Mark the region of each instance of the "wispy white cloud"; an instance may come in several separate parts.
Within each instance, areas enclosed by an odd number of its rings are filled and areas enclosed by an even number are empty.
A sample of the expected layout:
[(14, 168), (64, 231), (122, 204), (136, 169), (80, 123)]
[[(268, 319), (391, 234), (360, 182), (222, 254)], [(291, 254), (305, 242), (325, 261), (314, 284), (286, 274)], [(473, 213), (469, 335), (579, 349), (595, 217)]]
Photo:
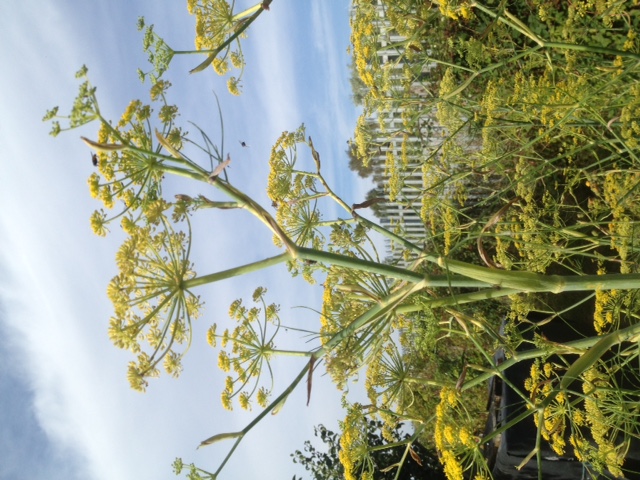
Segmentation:
[[(354, 126), (354, 118), (355, 108), (349, 100), (351, 94), (347, 67), (349, 60), (346, 50), (348, 45), (345, 34), (348, 30), (348, 7), (343, 4), (342, 9), (332, 8), (323, 2), (312, 2), (311, 7), (311, 18), (313, 37), (313, 43), (321, 58), (322, 68), (325, 72), (324, 76), (324, 94), (328, 103), (327, 107), (333, 114), (324, 118), (330, 118), (332, 127), (342, 135), (351, 136)], [(341, 43), (336, 42), (337, 38), (342, 39)]]
[[(260, 106), (261, 116), (258, 120), (257, 124), (269, 130), (281, 130), (296, 128), (291, 122), (299, 122), (301, 118), (300, 109), (300, 94), (296, 79), (296, 73), (299, 68), (295, 63), (295, 54), (296, 38), (292, 35), (296, 19), (292, 8), (281, 8), (275, 13), (266, 12), (259, 18), (251, 32), (252, 42), (248, 49), (247, 64), (248, 62), (247, 82), (251, 82), (252, 100)], [(248, 107), (253, 111), (254, 105)]]

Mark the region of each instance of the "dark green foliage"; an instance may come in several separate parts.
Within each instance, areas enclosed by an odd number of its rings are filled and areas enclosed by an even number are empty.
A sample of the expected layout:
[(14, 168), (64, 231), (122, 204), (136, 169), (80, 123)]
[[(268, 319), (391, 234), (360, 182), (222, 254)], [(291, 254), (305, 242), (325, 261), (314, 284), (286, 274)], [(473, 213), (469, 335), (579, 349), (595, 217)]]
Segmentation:
[(361, 178), (365, 178), (370, 177), (373, 173), (373, 165), (369, 163), (366, 166), (358, 154), (356, 145), (351, 141), (346, 151), (349, 159), (349, 169), (357, 173)]
[[(344, 471), (338, 457), (340, 448), (340, 436), (321, 424), (314, 428), (314, 435), (320, 439), (326, 447), (326, 451), (320, 451), (309, 441), (305, 442), (304, 451), (299, 450), (292, 454), (293, 461), (302, 465), (310, 472), (312, 480), (342, 480)], [(400, 463), (405, 452), (406, 444), (386, 449), (372, 449), (388, 443), (383, 439), (381, 431), (383, 424), (379, 421), (369, 420), (368, 429), (366, 433), (371, 450), (370, 454), (376, 465), (374, 480), (395, 480), (398, 472), (393, 466)], [(425, 479), (442, 480), (446, 478), (434, 452), (429, 450), (415, 441), (411, 447), (422, 465), (418, 463), (408, 454), (396, 480), (420, 480)], [(393, 432), (394, 440), (398, 442), (406, 439), (410, 436), (403, 432), (402, 424), (398, 424)], [(302, 477), (296, 479), (302, 480)]]

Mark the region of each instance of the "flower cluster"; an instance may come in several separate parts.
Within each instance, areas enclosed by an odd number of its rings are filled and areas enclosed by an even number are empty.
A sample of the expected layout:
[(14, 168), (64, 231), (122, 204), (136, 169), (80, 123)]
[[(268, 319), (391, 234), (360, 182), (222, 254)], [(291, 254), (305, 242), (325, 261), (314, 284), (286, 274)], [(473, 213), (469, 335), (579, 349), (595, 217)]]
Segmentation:
[(145, 378), (159, 375), (157, 366), (162, 360), (165, 371), (172, 376), (178, 376), (181, 370), (181, 359), (184, 353), (176, 350), (177, 346), (185, 343), (190, 344), (191, 330), (191, 321), (199, 316), (202, 305), (201, 299), (189, 290), (189, 281), (195, 278), (192, 264), (189, 260), (190, 234), (174, 231), (163, 212), (157, 214), (156, 224), (149, 223), (146, 227), (134, 227), (129, 229), (129, 236), (123, 243), (117, 253), (115, 260), (120, 273), (109, 282), (107, 293), (114, 306), (114, 314), (109, 323), (109, 337), (116, 346), (138, 355), (137, 362), (130, 362), (128, 378), (134, 389), (144, 391), (147, 384)]
[(315, 182), (313, 177), (306, 174), (307, 172), (296, 170), (296, 165), (298, 161), (298, 144), (306, 144), (306, 131), (303, 124), (295, 131), (284, 131), (272, 147), (269, 161), (270, 171), (268, 181), (267, 192), (271, 201), (278, 204), (294, 200), (306, 193), (310, 188), (314, 188)]
[[(79, 90), (73, 104), (72, 110), (68, 116), (59, 116), (59, 107), (55, 107), (47, 111), (42, 121), (52, 121), (52, 129), (49, 133), (55, 138), (60, 132), (77, 128), (99, 118), (99, 111), (95, 94), (96, 88), (92, 86), (87, 78), (88, 69), (84, 65), (75, 75), (77, 79), (83, 80), (79, 86)], [(69, 125), (63, 128), (59, 120), (65, 120)]]
[(468, 466), (473, 465), (476, 473), (474, 479), (488, 478), (489, 474), (486, 461), (479, 446), (478, 440), (473, 431), (473, 421), (462, 400), (458, 391), (451, 387), (444, 387), (440, 392), (440, 402), (436, 408), (435, 439), (436, 448), (440, 456), (440, 460), (444, 467), (445, 474), (449, 480), (460, 480), (464, 478), (463, 473)]
[(366, 435), (363, 433), (367, 431), (367, 420), (364, 414), (362, 405), (357, 403), (348, 406), (347, 415), (340, 425), (342, 432), (340, 439), (340, 449), (338, 453), (339, 459), (344, 469), (345, 480), (354, 480), (358, 479), (369, 480), (373, 480), (373, 465), (369, 455), (367, 440)]
[[(74, 128), (97, 118), (100, 122), (96, 141), (84, 139), (89, 146), (97, 151), (93, 158), (97, 170), (88, 177), (88, 185), (91, 196), (101, 201), (104, 208), (95, 211), (91, 217), (91, 227), (96, 234), (102, 236), (107, 235), (109, 222), (127, 215), (132, 223), (148, 221), (155, 223), (152, 218), (144, 219), (148, 215), (152, 215), (162, 201), (162, 183), (165, 173), (174, 169), (184, 171), (194, 175), (203, 175), (204, 170), (177, 152), (182, 148), (187, 135), (175, 124), (179, 114), (177, 107), (167, 102), (166, 94), (171, 85), (168, 81), (158, 80), (150, 89), (151, 100), (159, 105), (157, 117), (160, 123), (159, 130), (153, 131), (152, 126), (154, 109), (140, 100), (134, 100), (129, 103), (118, 122), (114, 124), (101, 116), (95, 90), (87, 81), (83, 82), (68, 120), (69, 128)], [(57, 107), (44, 118), (51, 120), (57, 117)], [(168, 156), (160, 153), (164, 147), (176, 155)], [(78, 78), (86, 78), (87, 70), (82, 69)], [(106, 212), (119, 206), (119, 211), (111, 215)]]
[(138, 69), (138, 75), (141, 81), (145, 81), (148, 75), (152, 84), (157, 83), (168, 68), (171, 61), (175, 55), (175, 51), (170, 47), (166, 43), (162, 38), (155, 33), (154, 29), (154, 25), (146, 25), (144, 18), (140, 17), (138, 20), (138, 31), (144, 30), (143, 45), (143, 50), (148, 56), (148, 61), (153, 67), (153, 71), (145, 73), (140, 69)]
[[(552, 363), (536, 360), (532, 365), (529, 378), (525, 380), (525, 389), (530, 392), (530, 397), (533, 402), (532, 408), (542, 408), (541, 415), (533, 414), (534, 422), (539, 429), (543, 439), (549, 442), (553, 450), (559, 455), (564, 454), (566, 445), (565, 436), (568, 420), (571, 414), (571, 410), (568, 398), (568, 392), (554, 390), (554, 384), (558, 382), (560, 366)], [(548, 401), (549, 395), (552, 395), (552, 401)]]
[(462, 19), (467, 20), (472, 17), (472, 11), (470, 3), (468, 1), (446, 0), (440, 0), (438, 3), (440, 12), (445, 16), (450, 18), (454, 20), (458, 20)]
[[(306, 146), (309, 150), (309, 157), (318, 158), (310, 140), (306, 138), (306, 132), (303, 125), (293, 132), (284, 131), (272, 148), (269, 164), (270, 169), (267, 188), (267, 193), (276, 209), (275, 220), (288, 236), (297, 246), (313, 248), (320, 251), (326, 240), (320, 229), (324, 226), (317, 200), (327, 196), (327, 191), (320, 186), (319, 161), (313, 169), (303, 169), (304, 160), (299, 146)], [(314, 283), (312, 275), (314, 269), (308, 264), (293, 261), (289, 266), (293, 274), (301, 272), (308, 282)], [(281, 240), (274, 236), (274, 243), (281, 247)]]
[[(570, 438), (570, 442), (578, 459), (600, 474), (607, 470), (615, 477), (624, 477), (622, 468), (627, 451), (630, 436), (637, 435), (638, 426), (634, 420), (635, 414), (635, 403), (638, 399), (637, 394), (629, 392), (629, 397), (615, 385), (615, 376), (603, 369), (604, 365), (589, 368), (582, 376), (582, 389), (585, 397), (583, 409), (577, 409), (573, 412), (572, 419), (575, 427)], [(591, 435), (591, 439), (585, 437), (585, 426)]]
[(358, 74), (365, 85), (370, 88), (374, 86), (374, 79), (372, 72), (374, 65), (378, 63), (376, 54), (377, 50), (376, 44), (377, 40), (377, 34), (375, 26), (375, 22), (377, 18), (377, 12), (375, 6), (370, 2), (358, 2), (358, 7), (351, 19), (351, 42), (353, 46), (352, 50), (353, 60)]
[[(341, 340), (337, 345), (333, 345), (335, 338), (339, 335), (358, 318), (389, 295), (390, 288), (385, 279), (377, 275), (345, 269), (333, 265), (325, 278), (320, 332), (322, 342), (325, 347), (331, 341), (331, 348), (325, 359), (327, 370), (338, 387), (344, 386), (346, 379), (364, 366), (376, 370), (380, 368), (381, 355), (385, 352), (385, 346), (391, 341), (390, 336), (397, 323), (397, 316), (392, 311), (379, 316)], [(368, 383), (373, 398), (374, 385), (379, 386), (374, 379), (379, 377), (372, 369)]]
[[(216, 51), (244, 26), (248, 19), (244, 18), (238, 19), (234, 13), (231, 5), (225, 0), (189, 0), (187, 6), (190, 14), (195, 15), (196, 21), (196, 32), (195, 45), (197, 50), (210, 51)], [(228, 90), (234, 95), (240, 95), (240, 83), (245, 66), (245, 62), (241, 47), (240, 38), (247, 38), (244, 33), (220, 50), (212, 63), (213, 69), (218, 75), (225, 76), (229, 71), (230, 65), (239, 70), (239, 74), (229, 78), (227, 82)]]
[[(213, 324), (207, 335), (207, 340), (212, 347), (216, 347), (219, 339), (222, 347), (218, 357), (218, 367), (225, 373), (233, 372), (234, 376), (228, 375), (225, 382), (225, 387), (221, 396), (223, 406), (228, 410), (232, 410), (232, 400), (236, 396), (241, 407), (246, 410), (251, 409), (251, 400), (254, 395), (259, 406), (266, 407), (274, 383), (270, 363), (272, 355), (282, 353), (276, 349), (274, 340), (280, 329), (279, 308), (276, 304), (267, 304), (264, 299), (266, 289), (258, 286), (253, 295), (253, 302), (259, 305), (248, 308), (244, 306), (241, 299), (236, 300), (230, 305), (229, 316), (238, 323), (232, 332), (227, 329), (221, 334), (217, 333), (217, 325)], [(260, 386), (260, 375), (268, 371), (272, 384), (268, 387)]]
[(389, 341), (380, 349), (380, 353), (369, 361), (366, 377), (366, 386), (369, 398), (374, 405), (381, 405), (386, 410), (392, 410), (400, 412), (408, 411), (414, 401), (414, 393), (410, 382), (411, 378), (408, 366), (394, 342)]
[(605, 362), (601, 361), (581, 374), (582, 391), (557, 390), (562, 372), (566, 368), (547, 361), (537, 360), (532, 364), (530, 376), (524, 383), (533, 403), (530, 408), (535, 409), (534, 419), (543, 438), (548, 441), (555, 452), (559, 455), (565, 454), (567, 437), (577, 459), (599, 474), (603, 474), (607, 469), (614, 477), (624, 477), (623, 465), (631, 436), (637, 435), (638, 427), (635, 417), (635, 408), (638, 398), (637, 391), (623, 388), (619, 381), (628, 382), (619, 372), (620, 366), (614, 361)]

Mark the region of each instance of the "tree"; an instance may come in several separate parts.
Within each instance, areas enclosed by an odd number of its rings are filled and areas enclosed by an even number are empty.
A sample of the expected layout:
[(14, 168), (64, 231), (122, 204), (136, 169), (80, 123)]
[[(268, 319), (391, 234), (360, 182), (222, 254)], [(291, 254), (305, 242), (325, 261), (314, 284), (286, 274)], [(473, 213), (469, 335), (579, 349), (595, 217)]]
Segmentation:
[(352, 91), (352, 97), (353, 103), (357, 106), (363, 105), (364, 99), (369, 90), (362, 80), (358, 72), (354, 61), (352, 60), (349, 65), (350, 73), (350, 83)]
[(339, 461), (338, 455), (339, 449), (339, 439), (338, 434), (327, 429), (323, 424), (314, 427), (314, 436), (319, 437), (326, 446), (327, 451), (320, 451), (315, 448), (309, 440), (305, 441), (304, 446), (304, 453), (299, 450), (292, 454), (293, 462), (301, 464), (306, 470), (310, 472), (314, 480), (337, 480), (343, 478), (343, 474), (344, 470)]
[(374, 170), (373, 164), (370, 161), (366, 166), (365, 164), (360, 156), (359, 156), (357, 147), (354, 142), (349, 142), (349, 145), (346, 151), (349, 159), (349, 166), (350, 170), (356, 172), (361, 178), (365, 178), (369, 177), (373, 174)]
[[(421, 480), (427, 478), (434, 480), (445, 480), (444, 472), (435, 455), (419, 443), (415, 441), (405, 445), (401, 443), (409, 440), (411, 436), (401, 430), (403, 426), (400, 422), (391, 433), (396, 446), (389, 445), (382, 435), (383, 422), (369, 419), (366, 430), (361, 433), (367, 438), (367, 442), (370, 447), (370, 457), (375, 465), (373, 480)], [(319, 438), (325, 446), (325, 451), (320, 451), (309, 441), (305, 441), (304, 451), (297, 450), (292, 456), (294, 463), (298, 463), (311, 473), (313, 480), (342, 480), (344, 476), (344, 469), (339, 459), (340, 443), (340, 435), (320, 424), (314, 428), (314, 436)], [(400, 468), (399, 476), (396, 476)]]

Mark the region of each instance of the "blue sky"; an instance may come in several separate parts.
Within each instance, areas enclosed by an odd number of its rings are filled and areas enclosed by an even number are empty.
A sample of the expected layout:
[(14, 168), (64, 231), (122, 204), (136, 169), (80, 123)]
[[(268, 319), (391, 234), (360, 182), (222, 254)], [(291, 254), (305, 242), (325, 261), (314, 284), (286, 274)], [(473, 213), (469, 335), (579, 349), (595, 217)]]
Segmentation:
[[(195, 451), (198, 442), (216, 433), (242, 428), (257, 413), (223, 412), (219, 400), (224, 376), (216, 370), (217, 352), (206, 346), (204, 335), (211, 322), (224, 322), (229, 303), (237, 297), (248, 297), (258, 284), (270, 287), (269, 300), (281, 303), (284, 323), (317, 325), (314, 312), (292, 308), (301, 304), (319, 308), (321, 288), (289, 279), (283, 266), (199, 291), (207, 303), (205, 313), (196, 323), (193, 345), (185, 360), (185, 371), (178, 380), (161, 377), (142, 395), (129, 389), (125, 369), (131, 355), (112, 346), (106, 334), (111, 308), (105, 294), (108, 281), (116, 273), (113, 258), (122, 238), (116, 231), (104, 240), (92, 235), (88, 216), (98, 206), (89, 196), (85, 181), (91, 173), (90, 151), (78, 136), (95, 137), (97, 124), (52, 139), (40, 118), (55, 104), (67, 111), (78, 89), (73, 73), (85, 63), (105, 113), (116, 120), (132, 98), (148, 99), (147, 89), (137, 79), (136, 68), (146, 66), (136, 21), (143, 14), (174, 49), (192, 49), (195, 24), (186, 11), (186, 2), (163, 0), (9, 0), (0, 7), (0, 110), (0, 248), (0, 479), (130, 480), (173, 478), (170, 465), (176, 456), (214, 470), (226, 450), (224, 444)], [(335, 188), (349, 203), (362, 201), (370, 185), (360, 182), (347, 168), (345, 149), (358, 113), (350, 100), (347, 63), (349, 1), (274, 0), (270, 11), (262, 15), (244, 45), (247, 61), (242, 98), (228, 96), (223, 81), (211, 71), (189, 76), (187, 72), (201, 61), (200, 57), (176, 58), (168, 75), (174, 86), (170, 91), (171, 100), (180, 106), (182, 119), (194, 121), (218, 137), (217, 113), (213, 91), (219, 94), (225, 120), (226, 142), (233, 159), (231, 181), (260, 199), (264, 199), (270, 147), (282, 131), (305, 123)], [(288, 455), (313, 436), (313, 424), (322, 423), (334, 428), (340, 413), (340, 395), (327, 379), (317, 376), (310, 408), (302, 389), (289, 399), (283, 411), (257, 428), (238, 450), (221, 478), (287, 479), (297, 472)], [(196, 229), (194, 259), (199, 274), (255, 261), (275, 253), (269, 232), (243, 212), (206, 212)], [(304, 363), (291, 361), (276, 365), (284, 384)], [(201, 193), (176, 183), (171, 187), (187, 193)], [(243, 150), (237, 141), (244, 140), (251, 146)], [(240, 9), (253, 2), (238, 2)]]

